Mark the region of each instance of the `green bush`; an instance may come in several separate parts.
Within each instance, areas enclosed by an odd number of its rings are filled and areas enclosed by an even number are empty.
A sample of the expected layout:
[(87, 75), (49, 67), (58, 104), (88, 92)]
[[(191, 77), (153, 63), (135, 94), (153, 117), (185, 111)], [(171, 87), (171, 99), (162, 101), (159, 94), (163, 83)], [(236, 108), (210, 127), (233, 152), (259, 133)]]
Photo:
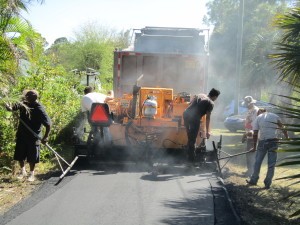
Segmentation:
[[(78, 82), (72, 75), (65, 72), (63, 68), (52, 66), (54, 67), (49, 66), (49, 62), (43, 60), (43, 64), (39, 65), (39, 70), (34, 70), (34, 66), (30, 72), (28, 70), (29, 76), (20, 76), (16, 85), (11, 87), (10, 94), (12, 96), (20, 96), (24, 89), (36, 89), (39, 93), (40, 96), (39, 101), (44, 105), (49, 116), (52, 122), (52, 126), (50, 136), (50, 143), (58, 143), (63, 144), (63, 142), (70, 144), (72, 133), (72, 125), (80, 109), (80, 103), (82, 87), (78, 83)], [(18, 112), (7, 112), (5, 107), (0, 107), (0, 116), (5, 119), (0, 121), (0, 139), (1, 153), (0, 168), (10, 168), (11, 166), (15, 143), (15, 133), (18, 122)], [(42, 150), (41, 153), (41, 161), (47, 161), (53, 156), (51, 152)]]

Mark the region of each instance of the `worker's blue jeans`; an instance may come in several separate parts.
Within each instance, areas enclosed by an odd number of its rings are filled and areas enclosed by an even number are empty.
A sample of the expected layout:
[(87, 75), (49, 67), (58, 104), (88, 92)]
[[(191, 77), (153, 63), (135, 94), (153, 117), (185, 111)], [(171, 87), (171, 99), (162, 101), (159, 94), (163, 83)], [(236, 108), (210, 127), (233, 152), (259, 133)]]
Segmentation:
[(267, 173), (265, 178), (264, 183), (266, 187), (270, 187), (275, 170), (275, 166), (277, 158), (277, 154), (276, 150), (278, 149), (278, 144), (276, 139), (268, 139), (266, 140), (260, 140), (258, 143), (255, 161), (253, 174), (252, 174), (250, 182), (256, 184), (259, 178), (259, 175), (262, 163), (266, 154), (268, 154), (268, 166)]

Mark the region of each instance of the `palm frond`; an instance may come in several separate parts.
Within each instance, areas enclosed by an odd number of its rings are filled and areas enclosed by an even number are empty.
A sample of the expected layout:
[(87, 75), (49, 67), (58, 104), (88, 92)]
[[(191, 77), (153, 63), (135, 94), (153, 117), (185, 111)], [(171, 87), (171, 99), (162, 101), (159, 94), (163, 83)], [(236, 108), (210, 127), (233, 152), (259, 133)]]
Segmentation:
[(282, 39), (285, 43), (286, 42), (291, 39), (294, 40), (300, 37), (300, 8), (298, 7), (294, 7), (296, 8), (292, 8), (288, 13), (282, 15), (282, 14), (277, 16), (276, 21), (276, 26), (281, 29), (285, 31), (284, 35)]
[(282, 145), (284, 145), (288, 144), (293, 141), (299, 141), (300, 139), (300, 138), (291, 138), (287, 140), (279, 140), (278, 143)]
[(288, 148), (290, 149), (285, 148), (283, 149), (278, 149), (277, 152), (292, 152), (290, 153), (300, 152), (300, 148)]
[(295, 159), (296, 159), (300, 158), (300, 154), (295, 155), (289, 156), (283, 158), (278, 161), (278, 162), (286, 160)]
[[(277, 95), (277, 96), (289, 99), (291, 100), (300, 101), (300, 98), (290, 96), (282, 95), (278, 94), (280, 95)], [(293, 90), (296, 91), (298, 90)]]
[(288, 166), (299, 165), (300, 164), (300, 160), (296, 161), (292, 161), (281, 163), (276, 166), (280, 167), (283, 166)]
[(277, 180), (291, 179), (295, 179), (300, 178), (300, 174), (295, 174), (297, 175), (291, 175), (283, 177), (281, 177), (274, 180)]
[(285, 140), (287, 141), (281, 140), (277, 142), (280, 144), (296, 145), (296, 146), (300, 145), (300, 141), (295, 141), (292, 139), (290, 140)]
[[(279, 73), (279, 79), (287, 83), (294, 88), (294, 93), (299, 95), (300, 91), (299, 83), (300, 79), (300, 44), (299, 40), (300, 36), (300, 7), (294, 7), (287, 13), (278, 15), (275, 21), (275, 25), (282, 30), (281, 40), (275, 43), (275, 52), (269, 55), (269, 57), (273, 66)], [(283, 125), (285, 126), (287, 131), (292, 131), (296, 133), (300, 133), (300, 126), (298, 121), (300, 120), (300, 107), (299, 109), (300, 98), (293, 96), (277, 95), (289, 101), (279, 106), (278, 107), (282, 116), (290, 120)], [(299, 138), (292, 138), (292, 139), (279, 142), (283, 149), (278, 149), (277, 152), (292, 153), (300, 153), (300, 143)], [(300, 154), (288, 156), (279, 161), (278, 166), (295, 166), (300, 165)], [(293, 175), (287, 176), (276, 179), (277, 180), (297, 180), (300, 178), (300, 174), (295, 174)], [(300, 191), (286, 196), (286, 198), (299, 198), (300, 194)], [(300, 210), (296, 210), (290, 217), (300, 216)], [(300, 182), (300, 181), (297, 181), (293, 183), (296, 184)]]
[(297, 210), (297, 211), (290, 215), (288, 216), (291, 218), (295, 217), (300, 215), (300, 210)]
[(279, 199), (282, 201), (287, 199), (291, 197), (295, 197), (299, 196), (300, 192), (300, 191), (297, 191), (293, 192), (289, 194), (283, 198)]

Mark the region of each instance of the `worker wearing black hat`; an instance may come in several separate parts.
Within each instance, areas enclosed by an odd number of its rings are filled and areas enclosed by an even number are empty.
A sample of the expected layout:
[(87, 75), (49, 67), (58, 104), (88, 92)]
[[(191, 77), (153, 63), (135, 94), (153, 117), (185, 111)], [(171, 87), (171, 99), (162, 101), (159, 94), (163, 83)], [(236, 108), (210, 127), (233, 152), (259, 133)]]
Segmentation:
[(220, 91), (213, 88), (209, 91), (209, 95), (203, 94), (196, 95), (187, 108), (184, 112), (183, 114), (184, 122), (186, 129), (188, 140), (188, 160), (192, 162), (194, 161), (195, 157), (195, 145), (198, 133), (199, 133), (200, 125), (201, 118), (205, 115), (206, 115), (206, 135), (203, 137), (208, 139), (210, 136), (209, 130), (210, 128), (210, 116), (214, 106), (214, 102), (218, 97), (220, 93)]

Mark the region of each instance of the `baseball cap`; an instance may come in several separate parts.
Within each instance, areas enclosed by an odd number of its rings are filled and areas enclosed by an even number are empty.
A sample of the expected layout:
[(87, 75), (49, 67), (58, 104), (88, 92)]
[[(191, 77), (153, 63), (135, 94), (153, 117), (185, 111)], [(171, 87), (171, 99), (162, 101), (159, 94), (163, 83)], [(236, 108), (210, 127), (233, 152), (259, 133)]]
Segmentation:
[(244, 96), (244, 101), (246, 105), (253, 103), (256, 103), (256, 100), (251, 96), (246, 96), (245, 98)]

